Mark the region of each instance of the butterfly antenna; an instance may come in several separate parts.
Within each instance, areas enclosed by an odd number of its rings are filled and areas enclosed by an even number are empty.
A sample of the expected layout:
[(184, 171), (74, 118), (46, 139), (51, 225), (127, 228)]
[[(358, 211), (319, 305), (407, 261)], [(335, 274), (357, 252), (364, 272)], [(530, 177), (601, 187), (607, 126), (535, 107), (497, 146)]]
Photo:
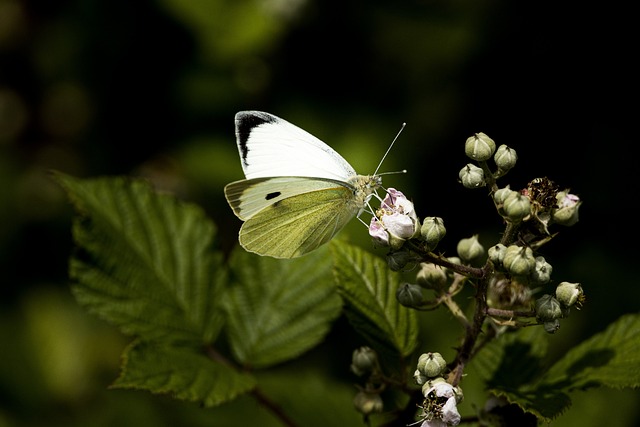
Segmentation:
[(406, 121), (405, 123), (403, 123), (400, 129), (395, 137), (389, 146), (387, 150), (383, 156), (380, 162), (373, 175), (375, 176), (380, 168), (383, 162), (393, 146), (397, 139), (404, 129), (406, 125)]

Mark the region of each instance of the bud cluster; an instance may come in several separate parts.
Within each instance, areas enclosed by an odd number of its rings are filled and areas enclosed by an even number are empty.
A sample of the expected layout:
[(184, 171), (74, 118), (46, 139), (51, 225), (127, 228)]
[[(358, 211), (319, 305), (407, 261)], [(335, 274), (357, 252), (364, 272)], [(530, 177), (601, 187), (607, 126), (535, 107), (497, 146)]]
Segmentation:
[[(579, 197), (566, 190), (560, 191), (558, 186), (548, 178), (537, 178), (530, 181), (524, 189), (517, 191), (507, 186), (500, 188), (495, 181), (514, 167), (517, 161), (517, 153), (511, 148), (503, 144), (497, 148), (495, 141), (483, 133), (476, 133), (465, 141), (465, 155), (478, 164), (468, 163), (459, 173), (460, 182), (467, 188), (489, 186), (496, 209), (507, 224), (506, 239), (488, 249), (487, 256), (495, 270), (489, 282), (487, 301), (489, 306), (502, 309), (525, 308), (535, 306), (535, 316), (548, 332), (554, 332), (559, 326), (559, 319), (568, 315), (569, 307), (576, 303), (579, 308), (584, 299), (580, 285), (562, 282), (556, 290), (556, 296), (544, 295), (533, 303), (531, 298), (535, 288), (550, 283), (553, 268), (544, 258), (534, 252), (553, 237), (548, 228), (553, 224), (572, 226), (578, 221), (578, 211), (581, 204)], [(458, 255), (469, 265), (482, 262), (483, 251), (476, 238), (461, 239), (458, 245)], [(495, 171), (491, 170), (487, 162), (492, 158), (495, 164)]]
[[(485, 186), (492, 183), (495, 179), (506, 174), (511, 169), (514, 167), (518, 159), (516, 151), (506, 145), (501, 145), (496, 149), (496, 142), (484, 133), (480, 132), (473, 135), (466, 140), (465, 145), (465, 154), (472, 160), (479, 163), (479, 166), (472, 163), (467, 164), (460, 170), (459, 175), (460, 182), (467, 188), (473, 189)], [(491, 177), (485, 176), (489, 171), (487, 163), (492, 157), (496, 168), (495, 172), (491, 173)]]
[[(396, 290), (396, 299), (402, 306), (425, 311), (443, 305), (465, 326), (468, 342), (474, 342), (479, 337), (470, 335), (477, 325), (489, 316), (497, 325), (514, 326), (530, 325), (533, 318), (549, 333), (554, 333), (560, 326), (560, 319), (568, 317), (571, 307), (581, 308), (585, 298), (581, 284), (562, 282), (556, 286), (555, 293), (543, 293), (542, 288), (552, 283), (553, 268), (539, 252), (540, 247), (554, 237), (549, 231), (550, 225), (572, 226), (578, 221), (579, 197), (566, 190), (560, 191), (558, 186), (547, 178), (537, 178), (529, 182), (525, 188), (513, 191), (508, 184), (500, 189), (496, 182), (516, 165), (518, 158), (516, 151), (506, 145), (497, 146), (494, 140), (483, 133), (476, 133), (465, 141), (465, 153), (471, 161), (459, 171), (459, 180), (465, 188), (488, 187), (496, 209), (504, 221), (505, 229), (500, 242), (485, 250), (477, 235), (461, 239), (456, 246), (457, 258), (433, 253), (447, 233), (441, 217), (427, 216), (420, 220), (411, 201), (400, 191), (389, 188), (378, 209), (369, 208), (373, 216), (369, 225), (369, 233), (374, 245), (390, 248), (386, 259), (392, 271), (406, 271), (417, 267), (415, 283), (404, 283)], [(462, 377), (461, 367), (457, 366), (449, 372), (446, 362), (440, 353), (423, 353), (418, 360), (413, 380), (421, 387), (423, 426), (452, 426), (461, 423), (457, 405), (464, 397), (457, 384)], [(367, 346), (353, 352), (351, 371), (367, 380), (354, 399), (354, 406), (365, 416), (383, 411), (381, 393), (391, 382), (383, 376), (376, 352)], [(453, 299), (467, 283), (472, 283), (476, 290), (476, 313), (470, 318)], [(427, 299), (428, 290), (436, 295)], [(445, 373), (451, 382), (445, 381)]]

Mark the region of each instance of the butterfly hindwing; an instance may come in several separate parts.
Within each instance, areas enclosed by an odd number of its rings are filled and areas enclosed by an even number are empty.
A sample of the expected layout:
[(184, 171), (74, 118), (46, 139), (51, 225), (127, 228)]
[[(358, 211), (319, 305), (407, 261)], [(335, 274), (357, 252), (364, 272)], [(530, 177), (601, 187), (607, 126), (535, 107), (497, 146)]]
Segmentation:
[(351, 202), (351, 190), (342, 186), (337, 186), (331, 189), (304, 193), (281, 200), (265, 208), (246, 221), (242, 226), (239, 233), (239, 242), (246, 250), (262, 255), (267, 255), (278, 258), (291, 258), (303, 255), (317, 248), (327, 242), (349, 222), (355, 215), (358, 209)]
[(312, 179), (304, 177), (271, 177), (237, 181), (229, 184), (224, 189), (227, 200), (236, 215), (243, 221), (249, 219), (268, 206), (275, 204), (284, 199), (294, 196), (306, 193), (340, 187), (348, 188), (346, 185), (335, 181), (323, 179)]

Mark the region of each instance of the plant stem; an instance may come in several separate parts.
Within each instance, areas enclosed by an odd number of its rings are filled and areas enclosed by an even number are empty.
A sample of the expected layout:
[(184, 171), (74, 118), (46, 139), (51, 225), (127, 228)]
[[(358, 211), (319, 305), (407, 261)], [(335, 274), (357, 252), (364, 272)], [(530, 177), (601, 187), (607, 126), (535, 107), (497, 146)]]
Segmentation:
[(281, 407), (276, 404), (265, 395), (261, 392), (259, 388), (256, 388), (251, 391), (251, 395), (264, 407), (268, 409), (273, 415), (281, 421), (282, 425), (289, 427), (297, 427), (298, 425), (286, 415), (283, 411)]
[(412, 250), (419, 254), (422, 259), (422, 262), (432, 263), (449, 269), (455, 272), (471, 278), (477, 278), (479, 279), (485, 277), (486, 271), (482, 268), (477, 268), (459, 264), (453, 263), (441, 255), (437, 255), (432, 252), (426, 250), (419, 244), (411, 240), (407, 242), (410, 246)]
[[(260, 389), (256, 387), (249, 393), (276, 418), (280, 420), (283, 426), (291, 427), (295, 427), (299, 426), (282, 410), (282, 408), (266, 396)], [(237, 370), (241, 370), (231, 362), (214, 348), (210, 345), (206, 345), (204, 349), (205, 353), (212, 361)]]
[(509, 318), (509, 319), (517, 317), (535, 317), (536, 315), (535, 311), (526, 311), (508, 310), (492, 308), (487, 308), (487, 315), (491, 316), (503, 318)]
[[(467, 328), (464, 340), (452, 365), (453, 367), (451, 374), (449, 376), (449, 381), (453, 386), (457, 386), (461, 379), (466, 365), (472, 355), (475, 344), (481, 332), (484, 321), (487, 315), (488, 308), (486, 298), (486, 294), (488, 286), (488, 280), (479, 280), (477, 284), (475, 298), (476, 304), (473, 319), (469, 328)], [(489, 268), (485, 266), (484, 270)]]

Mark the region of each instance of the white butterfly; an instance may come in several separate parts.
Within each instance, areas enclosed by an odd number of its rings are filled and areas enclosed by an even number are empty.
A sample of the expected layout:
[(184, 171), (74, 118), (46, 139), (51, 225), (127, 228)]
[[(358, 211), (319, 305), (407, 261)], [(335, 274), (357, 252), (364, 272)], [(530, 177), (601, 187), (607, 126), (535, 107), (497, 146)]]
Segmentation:
[(243, 169), (246, 179), (228, 184), (224, 189), (226, 198), (234, 213), (244, 222), (239, 233), (239, 243), (248, 251), (277, 258), (294, 258), (305, 254), (326, 243), (354, 217), (364, 210), (370, 198), (381, 185), (381, 177), (377, 175), (358, 175), (350, 164), (334, 150), (317, 138), (296, 126), (271, 114), (257, 111), (243, 111), (236, 114), (235, 119), (237, 143)]

